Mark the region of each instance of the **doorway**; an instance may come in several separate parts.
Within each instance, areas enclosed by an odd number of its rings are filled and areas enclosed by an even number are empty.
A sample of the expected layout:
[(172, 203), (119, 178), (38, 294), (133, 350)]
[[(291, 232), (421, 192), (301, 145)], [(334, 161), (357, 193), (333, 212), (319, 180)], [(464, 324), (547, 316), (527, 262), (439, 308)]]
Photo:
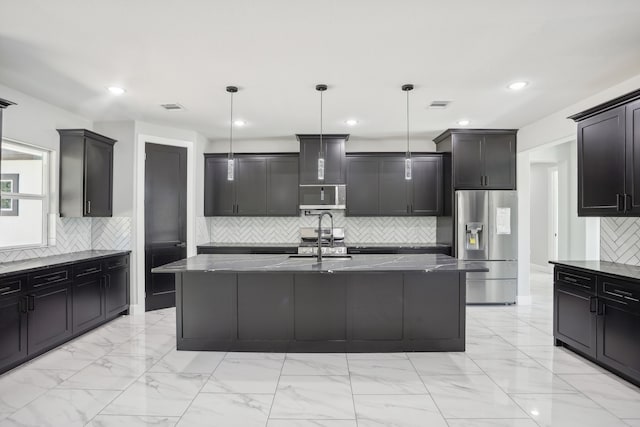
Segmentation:
[(549, 259), (552, 260), (559, 260), (559, 201), (559, 177), (558, 166), (549, 169), (549, 179), (550, 189), (549, 193), (551, 197), (549, 208), (550, 208), (549, 213)]
[(185, 258), (187, 253), (187, 148), (150, 143), (145, 143), (144, 226), (145, 232), (145, 312), (175, 306), (175, 275), (150, 273), (152, 268)]

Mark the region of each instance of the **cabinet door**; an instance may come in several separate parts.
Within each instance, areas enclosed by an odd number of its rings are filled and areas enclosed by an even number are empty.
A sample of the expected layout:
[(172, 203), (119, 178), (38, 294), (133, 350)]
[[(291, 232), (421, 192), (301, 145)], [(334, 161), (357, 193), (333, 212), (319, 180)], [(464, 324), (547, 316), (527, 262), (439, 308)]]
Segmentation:
[(580, 351), (588, 355), (595, 357), (596, 351), (596, 300), (595, 296), (563, 285), (556, 284), (554, 286), (554, 337), (559, 340)]
[(640, 382), (640, 311), (637, 306), (634, 310), (627, 304), (601, 299), (599, 308), (601, 315), (598, 319), (598, 330), (597, 359), (618, 371), (633, 378)]
[(349, 315), (351, 319), (351, 340), (401, 340), (403, 336), (403, 275), (399, 273), (356, 273), (348, 275), (348, 289)]
[(71, 283), (55, 286), (37, 291), (29, 294), (28, 309), (28, 352), (30, 355), (38, 352), (44, 349), (54, 346), (67, 339), (72, 336), (72, 298)]
[(266, 177), (266, 158), (236, 158), (237, 169), (235, 178), (236, 182), (235, 188), (236, 194), (236, 214), (250, 216), (264, 216), (266, 213), (267, 188)]
[(454, 189), (483, 189), (484, 176), (483, 136), (470, 134), (455, 134), (453, 137), (453, 163)]
[(374, 157), (361, 156), (359, 157), (350, 157), (348, 161), (346, 195), (346, 214), (352, 216), (365, 216), (378, 215), (379, 209), (379, 177), (378, 166), (380, 162), (378, 157)]
[(637, 215), (640, 214), (640, 100), (627, 104), (626, 109), (626, 189), (627, 196), (626, 205), (627, 212)]
[(298, 189), (298, 176), (299, 170), (298, 157), (276, 157), (267, 159), (267, 209), (266, 214), (269, 216), (299, 216)]
[(623, 215), (623, 209), (622, 196), (625, 192), (625, 106), (601, 113), (578, 123), (578, 216)]
[(204, 182), (205, 191), (204, 199), (205, 209), (204, 216), (226, 216), (233, 215), (235, 211), (235, 195), (234, 182), (227, 179), (227, 158), (219, 158), (205, 157), (205, 184)]
[(98, 217), (108, 217), (112, 216), (112, 195), (113, 153), (113, 146), (105, 143), (93, 140), (89, 138), (85, 138), (85, 168), (84, 173), (85, 177), (84, 188), (84, 212), (85, 216)]
[(483, 150), (484, 162), (484, 183), (486, 189), (512, 190), (516, 190), (516, 152), (515, 135), (507, 135), (498, 134), (494, 135), (484, 135), (484, 142)]
[(294, 279), (294, 332), (295, 340), (301, 341), (328, 340), (346, 340), (346, 307), (347, 301), (345, 275), (319, 274), (297, 274)]
[(76, 333), (84, 331), (93, 327), (101, 323), (106, 319), (104, 299), (105, 294), (104, 289), (105, 276), (101, 274), (92, 275), (76, 278), (73, 285), (73, 332)]
[(106, 314), (106, 318), (112, 318), (117, 316), (128, 308), (129, 302), (129, 268), (118, 268), (110, 270), (106, 277), (106, 296), (105, 294)]
[(0, 300), (0, 373), (27, 356), (27, 320), (26, 316), (23, 312), (26, 308), (24, 297), (15, 297), (7, 299)]
[[(301, 185), (310, 184), (317, 184), (322, 183), (317, 178), (317, 170), (318, 172), (317, 164), (320, 148), (319, 139), (304, 139), (300, 141), (300, 168), (299, 179)], [(326, 158), (325, 163), (326, 165)]]
[(346, 168), (345, 147), (345, 143), (344, 139), (323, 139), (323, 150), (325, 153), (325, 179), (321, 183), (332, 184), (345, 184), (346, 180)]
[(404, 157), (385, 157), (380, 160), (379, 189), (380, 193), (379, 200), (379, 212), (381, 216), (402, 216), (409, 215), (410, 209), (410, 205), (405, 177), (405, 161)]
[(417, 157), (412, 160), (412, 179), (408, 183), (411, 195), (411, 214), (418, 216), (436, 216), (442, 214), (442, 158), (438, 156), (430, 157)]

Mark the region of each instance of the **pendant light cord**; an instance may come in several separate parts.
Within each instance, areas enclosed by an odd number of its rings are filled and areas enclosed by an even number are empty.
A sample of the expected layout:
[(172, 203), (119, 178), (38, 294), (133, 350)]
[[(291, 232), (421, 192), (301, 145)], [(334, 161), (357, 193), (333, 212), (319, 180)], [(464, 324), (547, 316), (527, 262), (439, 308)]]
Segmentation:
[(229, 94), (231, 95), (230, 102), (230, 130), (229, 149), (229, 159), (233, 158), (233, 91)]
[(407, 122), (407, 157), (410, 157), (410, 146), (409, 127), (409, 92), (407, 89), (406, 94), (406, 102)]
[(320, 91), (320, 155), (322, 159), (323, 157), (323, 91)]

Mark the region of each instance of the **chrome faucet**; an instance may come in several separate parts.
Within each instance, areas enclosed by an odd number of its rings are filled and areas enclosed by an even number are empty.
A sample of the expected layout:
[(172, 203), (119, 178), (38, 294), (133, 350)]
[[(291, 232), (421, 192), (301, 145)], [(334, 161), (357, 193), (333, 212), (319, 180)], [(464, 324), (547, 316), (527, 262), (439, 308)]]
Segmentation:
[(322, 221), (324, 216), (327, 215), (331, 218), (331, 226), (330, 243), (332, 248), (334, 244), (334, 239), (333, 230), (334, 226), (333, 217), (331, 213), (327, 211), (322, 211), (318, 216), (319, 220), (318, 221), (318, 230), (317, 228), (318, 236), (318, 243), (317, 262), (320, 263), (322, 262)]

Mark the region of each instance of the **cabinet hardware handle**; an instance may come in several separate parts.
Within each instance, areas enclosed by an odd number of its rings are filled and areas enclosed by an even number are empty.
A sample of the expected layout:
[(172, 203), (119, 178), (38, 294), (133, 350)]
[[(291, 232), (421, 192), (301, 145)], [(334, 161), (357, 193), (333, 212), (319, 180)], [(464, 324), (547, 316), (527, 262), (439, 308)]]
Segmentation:
[(58, 275), (54, 276), (46, 278), (46, 281), (51, 281), (58, 280), (64, 278), (62, 275)]
[(563, 276), (562, 279), (568, 282), (575, 283), (577, 283), (577, 279), (574, 278), (569, 276)]
[(632, 198), (630, 194), (625, 194), (624, 197), (624, 211), (626, 212), (630, 212), (632, 209)]
[(11, 287), (3, 287), (5, 288), (0, 288), (0, 293), (1, 293), (11, 290)]
[(635, 298), (630, 296), (625, 296), (624, 298), (628, 300), (636, 302), (640, 302), (640, 299)]
[(86, 274), (86, 273), (90, 273), (99, 271), (99, 268), (93, 267), (94, 268), (87, 269), (83, 272)]
[(606, 313), (605, 304), (599, 301), (598, 302), (597, 304), (598, 308), (597, 313), (595, 313), (599, 316), (605, 315)]
[(28, 295), (27, 298), (27, 306), (28, 311), (34, 311), (35, 309), (35, 296), (33, 295)]
[(87, 201), (87, 214), (90, 214), (91, 212), (91, 201), (89, 201), (91, 200)]
[(484, 176), (480, 176), (481, 186), (484, 186)]
[(591, 313), (596, 313), (597, 311), (597, 297), (593, 296), (591, 296), (590, 299), (590, 307), (589, 309)]
[(618, 212), (620, 212), (624, 211), (624, 198), (622, 194), (616, 194), (616, 204), (617, 204), (616, 208)]
[(18, 306), (19, 312), (20, 313), (27, 313), (27, 297), (25, 296), (21, 298), (19, 302), (19, 308)]
[(631, 296), (634, 294), (632, 293), (627, 291), (621, 290), (617, 290), (613, 291), (608, 292), (610, 293), (621, 297), (629, 296)]

